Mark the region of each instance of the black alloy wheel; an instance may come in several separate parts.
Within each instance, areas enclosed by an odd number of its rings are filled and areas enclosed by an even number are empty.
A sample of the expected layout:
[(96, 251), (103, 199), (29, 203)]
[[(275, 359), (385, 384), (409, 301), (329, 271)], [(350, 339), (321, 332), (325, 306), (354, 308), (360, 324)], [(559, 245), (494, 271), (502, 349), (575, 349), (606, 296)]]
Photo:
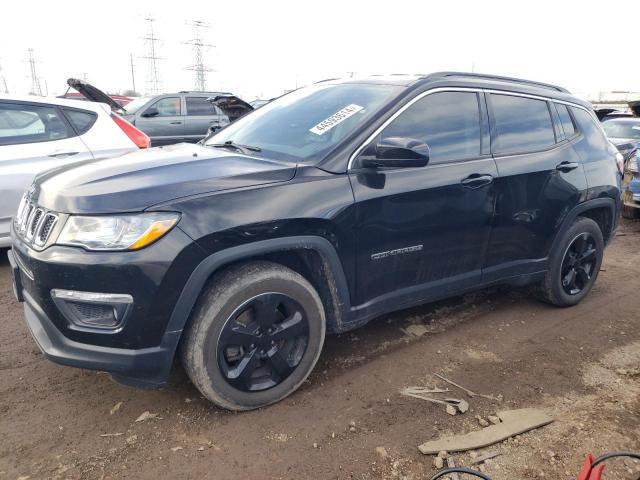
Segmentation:
[(562, 262), (561, 273), (561, 279), (563, 290), (569, 295), (576, 295), (583, 291), (590, 283), (594, 272), (597, 260), (597, 245), (595, 240), (591, 234), (585, 232), (577, 236), (571, 243), (566, 251)]
[(248, 392), (263, 391), (278, 385), (292, 373), (302, 360), (309, 341), (309, 323), (304, 310), (298, 302), (290, 297), (281, 293), (270, 292), (261, 294), (249, 299), (234, 311), (223, 325), (217, 344), (217, 357), (218, 365), (223, 376), (230, 385), (239, 390)]

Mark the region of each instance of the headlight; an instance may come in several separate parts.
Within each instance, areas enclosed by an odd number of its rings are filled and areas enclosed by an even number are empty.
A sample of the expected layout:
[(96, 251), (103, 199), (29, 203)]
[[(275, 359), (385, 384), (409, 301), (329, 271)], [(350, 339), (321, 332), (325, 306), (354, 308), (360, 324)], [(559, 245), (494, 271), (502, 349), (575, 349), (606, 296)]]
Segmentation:
[(108, 216), (69, 216), (57, 240), (58, 244), (84, 247), (89, 250), (136, 250), (146, 247), (168, 233), (179, 219), (179, 215), (174, 213), (145, 213), (139, 214)]
[(636, 149), (635, 153), (631, 156), (627, 164), (627, 169), (632, 173), (638, 173), (639, 169), (638, 162), (638, 158), (640, 154), (638, 149)]

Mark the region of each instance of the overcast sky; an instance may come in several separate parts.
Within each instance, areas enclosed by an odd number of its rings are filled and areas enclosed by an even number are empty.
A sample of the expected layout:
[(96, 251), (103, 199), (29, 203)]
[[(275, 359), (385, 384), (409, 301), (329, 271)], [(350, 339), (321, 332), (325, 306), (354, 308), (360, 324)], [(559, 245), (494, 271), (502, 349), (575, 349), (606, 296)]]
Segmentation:
[(155, 17), (160, 73), (164, 92), (194, 88), (195, 74), (184, 69), (195, 62), (191, 46), (183, 44), (195, 35), (187, 23), (195, 19), (211, 23), (212, 28), (203, 30), (204, 40), (216, 46), (205, 52), (205, 63), (217, 71), (207, 74), (207, 89), (231, 91), (249, 100), (277, 96), (285, 90), (327, 78), (376, 73), (425, 73), (442, 70), (458, 70), (514, 76), (560, 84), (579, 94), (616, 90), (640, 91), (640, 64), (638, 58), (640, 0), (576, 1), (549, 0), (523, 1), (376, 1), (322, 0), (317, 2), (236, 0), (162, 2), (156, 1), (63, 2), (58, 0), (38, 1), (4, 0), (0, 34), (0, 76), (4, 76), (11, 93), (28, 93), (31, 87), (27, 48), (34, 48), (37, 71), (51, 94), (64, 93), (68, 76), (85, 77), (99, 88), (115, 93), (132, 87), (129, 54), (134, 54), (136, 88), (144, 92), (148, 81), (147, 46), (142, 38), (148, 33), (147, 15)]

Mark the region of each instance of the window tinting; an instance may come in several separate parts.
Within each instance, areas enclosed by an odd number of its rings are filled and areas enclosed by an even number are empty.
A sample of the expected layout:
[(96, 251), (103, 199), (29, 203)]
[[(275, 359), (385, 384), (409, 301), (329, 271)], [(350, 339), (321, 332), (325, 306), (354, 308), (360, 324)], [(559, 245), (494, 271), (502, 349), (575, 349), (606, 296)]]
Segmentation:
[(72, 124), (77, 131), (81, 135), (87, 132), (96, 120), (96, 115), (92, 113), (75, 110), (64, 109), (65, 113)]
[(430, 164), (479, 157), (481, 148), (480, 117), (477, 94), (472, 92), (444, 92), (428, 95), (412, 105), (392, 122), (381, 134), (381, 140), (390, 137), (403, 137), (419, 140), (429, 145), (430, 149)]
[(213, 104), (212, 104), (205, 99), (208, 97), (186, 97), (186, 105), (187, 115), (194, 116), (208, 116), (217, 114), (216, 109)]
[(497, 94), (491, 94), (490, 98), (493, 114), (493, 118), (495, 129), (494, 152), (503, 154), (514, 153), (521, 153), (540, 150), (551, 146), (556, 142), (550, 114), (546, 101), (522, 97)]
[(57, 110), (52, 107), (39, 106), (23, 104), (6, 104), (0, 103), (0, 145), (4, 145), (51, 141), (65, 138), (69, 136), (66, 125), (59, 115)]
[(560, 120), (561, 124), (565, 134), (566, 138), (571, 138), (576, 134), (576, 130), (566, 105), (557, 103), (555, 104)]
[(156, 108), (158, 112), (158, 117), (163, 116), (176, 116), (181, 115), (181, 101), (180, 97), (168, 97), (162, 99), (158, 101), (149, 108)]

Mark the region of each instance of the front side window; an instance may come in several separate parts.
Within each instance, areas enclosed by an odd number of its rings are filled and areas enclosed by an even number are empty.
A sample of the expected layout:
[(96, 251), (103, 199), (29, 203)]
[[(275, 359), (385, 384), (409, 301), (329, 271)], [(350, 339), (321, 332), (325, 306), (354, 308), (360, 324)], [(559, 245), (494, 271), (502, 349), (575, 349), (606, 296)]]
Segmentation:
[(319, 84), (300, 89), (285, 95), (251, 112), (207, 139), (205, 145), (212, 146), (230, 142), (260, 148), (256, 155), (266, 158), (313, 162), (319, 161), (349, 135), (364, 124), (406, 87), (395, 85), (344, 83), (342, 84)]
[(40, 142), (57, 140), (67, 138), (69, 134), (67, 127), (54, 107), (39, 106), (24, 104), (0, 103), (0, 145)]
[(555, 144), (555, 134), (549, 109), (546, 101), (530, 98), (498, 94), (489, 94), (492, 109), (494, 130), (493, 151), (497, 154), (513, 154), (530, 152), (542, 150)]
[(186, 115), (191, 116), (208, 116), (217, 115), (216, 107), (210, 102), (207, 101), (207, 97), (186, 97)]
[(429, 164), (433, 164), (479, 157), (481, 152), (481, 137), (480, 114), (477, 94), (473, 92), (441, 92), (428, 95), (417, 101), (408, 108), (381, 132), (379, 142), (384, 143), (385, 138), (398, 137), (415, 139), (427, 144), (430, 150)]
[(168, 97), (159, 100), (149, 108), (154, 108), (158, 111), (157, 117), (168, 116), (177, 116), (181, 115), (181, 101), (180, 97)]

